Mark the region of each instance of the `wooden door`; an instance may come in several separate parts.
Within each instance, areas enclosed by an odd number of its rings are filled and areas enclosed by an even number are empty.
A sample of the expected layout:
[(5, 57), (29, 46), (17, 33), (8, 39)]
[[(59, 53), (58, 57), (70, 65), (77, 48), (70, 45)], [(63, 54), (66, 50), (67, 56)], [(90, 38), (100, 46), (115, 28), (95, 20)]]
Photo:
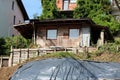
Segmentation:
[(82, 28), (82, 37), (80, 42), (82, 47), (86, 47), (84, 46), (89, 47), (90, 45), (90, 28), (88, 27), (84, 27), (86, 28)]

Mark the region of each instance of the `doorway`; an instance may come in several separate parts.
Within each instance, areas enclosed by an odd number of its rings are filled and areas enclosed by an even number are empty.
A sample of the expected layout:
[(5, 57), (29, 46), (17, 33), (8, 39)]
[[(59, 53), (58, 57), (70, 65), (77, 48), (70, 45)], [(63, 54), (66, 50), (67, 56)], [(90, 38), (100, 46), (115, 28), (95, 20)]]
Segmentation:
[(91, 46), (90, 45), (90, 28), (88, 27), (84, 27), (86, 28), (82, 28), (82, 33), (81, 42), (81, 46), (84, 47), (86, 46), (87, 47)]

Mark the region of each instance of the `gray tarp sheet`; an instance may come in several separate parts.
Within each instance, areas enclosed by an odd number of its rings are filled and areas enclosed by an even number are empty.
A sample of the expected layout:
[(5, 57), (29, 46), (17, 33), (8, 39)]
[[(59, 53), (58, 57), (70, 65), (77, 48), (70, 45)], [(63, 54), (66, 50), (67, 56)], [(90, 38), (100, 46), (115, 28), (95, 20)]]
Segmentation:
[(20, 67), (13, 75), (10, 80), (96, 80), (100, 79), (100, 80), (105, 79), (116, 80), (114, 79), (120, 80), (120, 63), (116, 63), (110, 62), (109, 63), (101, 62), (85, 61), (77, 60), (69, 58), (62, 58), (58, 59), (59, 58), (53, 58), (51, 59), (40, 60), (36, 61), (30, 62)]

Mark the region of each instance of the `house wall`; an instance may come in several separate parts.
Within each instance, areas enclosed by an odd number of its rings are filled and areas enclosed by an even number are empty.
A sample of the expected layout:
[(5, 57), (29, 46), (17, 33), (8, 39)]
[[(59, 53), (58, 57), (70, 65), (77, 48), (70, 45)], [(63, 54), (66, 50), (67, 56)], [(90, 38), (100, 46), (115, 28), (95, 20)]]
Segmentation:
[(69, 6), (69, 10), (71, 10), (75, 9), (76, 5), (76, 3), (70, 3)]
[[(120, 12), (119, 13), (119, 8), (117, 6), (115, 2), (115, 0), (111, 0), (112, 10), (112, 15), (117, 16), (119, 16)], [(118, 1), (119, 3), (120, 5), (120, 1)]]
[[(58, 9), (63, 10), (64, 3), (62, 2), (65, 0), (56, 0), (56, 4), (58, 8)], [(68, 10), (72, 10), (76, 7), (76, 3), (70, 3), (70, 0), (67, 1), (69, 1), (68, 4), (69, 2), (68, 6)]]
[[(112, 8), (111, 7), (112, 11), (111, 14), (115, 17), (118, 22), (120, 22), (120, 11), (115, 2), (115, 0), (111, 0), (111, 4)], [(119, 4), (120, 6), (120, 1), (118, 0), (117, 0)]]
[[(66, 25), (62, 26), (46, 26), (38, 27), (37, 30), (37, 38), (36, 42), (39, 46), (43, 48), (44, 47), (56, 46), (71, 47), (79, 47), (81, 36), (81, 26), (79, 25), (73, 25), (75, 26), (71, 25)], [(52, 40), (51, 38), (51, 40), (49, 39), (47, 40), (46, 38), (47, 34), (47, 30), (50, 29), (57, 29), (57, 39)], [(76, 38), (74, 38), (70, 39), (69, 36), (69, 29), (79, 29), (79, 36)]]
[[(16, 1), (16, 0), (0, 0), (0, 37), (5, 37), (10, 36), (14, 34), (15, 36), (18, 32), (13, 28), (13, 25), (16, 24), (24, 22), (24, 19), (21, 11)], [(12, 5), (13, 1), (14, 1), (14, 9), (12, 9)], [(14, 22), (14, 15), (15, 16), (15, 24)]]

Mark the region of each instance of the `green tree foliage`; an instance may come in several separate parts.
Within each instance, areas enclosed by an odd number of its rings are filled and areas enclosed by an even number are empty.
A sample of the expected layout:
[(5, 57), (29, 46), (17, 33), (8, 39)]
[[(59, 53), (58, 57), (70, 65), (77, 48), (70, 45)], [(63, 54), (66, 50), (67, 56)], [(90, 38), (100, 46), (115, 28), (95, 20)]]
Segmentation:
[(77, 6), (75, 10), (74, 11), (74, 18), (84, 18), (89, 17), (90, 18), (97, 24), (105, 26), (108, 26), (113, 34), (115, 34), (115, 32), (116, 32), (120, 29), (120, 25), (110, 13), (111, 9), (110, 0), (78, 0), (77, 2)]
[(11, 45), (13, 48), (25, 48), (29, 47), (31, 41), (26, 39), (23, 37), (19, 35), (20, 36), (8, 37), (4, 40), (6, 40), (6, 46), (8, 46), (10, 48)]
[(42, 4), (42, 10), (43, 8), (42, 13), (42, 14), (40, 18), (43, 19), (54, 19), (55, 18), (54, 13), (55, 12), (57, 11), (56, 2), (56, 0), (41, 0)]
[(63, 18), (67, 18), (67, 15), (64, 13), (60, 12), (56, 5), (56, 0), (41, 0), (42, 4), (42, 10), (43, 8), (42, 12), (42, 16), (41, 14), (40, 19), (50, 19)]
[(7, 49), (5, 45), (6, 43), (4, 38), (0, 38), (0, 55), (2, 55), (6, 54), (6, 49)]
[[(113, 34), (114, 34), (120, 30), (120, 23), (117, 22), (113, 15), (110, 14), (111, 10), (111, 5), (110, 0), (77, 0), (77, 6), (74, 11), (72, 16), (74, 17), (72, 18), (88, 18), (86, 17), (90, 18), (97, 24), (105, 26), (108, 26)], [(41, 0), (42, 2), (42, 9), (43, 7), (42, 16), (41, 14), (40, 19), (48, 19), (63, 18), (67, 18), (68, 14), (67, 15), (59, 11), (59, 10), (56, 6), (56, 0)]]
[(12, 46), (14, 48), (28, 48), (31, 43), (31, 40), (28, 40), (23, 37), (19, 35), (20, 36), (8, 37), (4, 38), (0, 38), (0, 55), (9, 55), (11, 47)]

